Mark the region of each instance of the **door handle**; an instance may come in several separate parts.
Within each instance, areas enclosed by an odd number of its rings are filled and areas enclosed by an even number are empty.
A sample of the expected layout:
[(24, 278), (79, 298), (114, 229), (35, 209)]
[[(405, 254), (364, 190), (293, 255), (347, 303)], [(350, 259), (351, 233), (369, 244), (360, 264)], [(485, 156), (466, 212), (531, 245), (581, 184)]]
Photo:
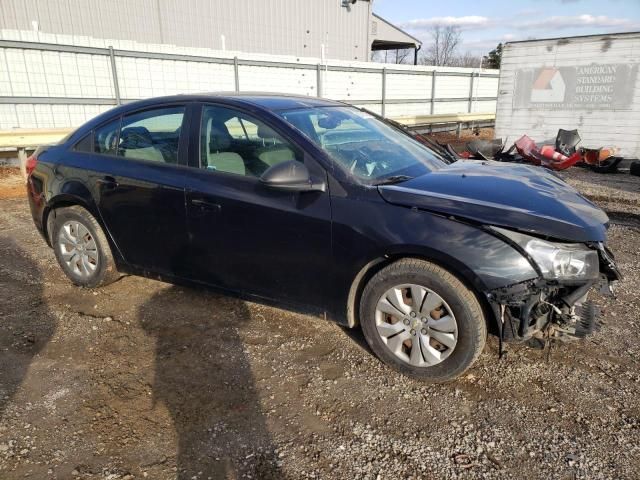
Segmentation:
[(118, 182), (116, 181), (114, 177), (110, 176), (106, 176), (97, 180), (97, 183), (105, 186), (108, 188), (115, 188), (119, 186)]
[(201, 199), (195, 198), (197, 199), (191, 199), (190, 202), (193, 206), (200, 208), (201, 210), (220, 211), (221, 209), (221, 205), (216, 203), (207, 201), (208, 200)]

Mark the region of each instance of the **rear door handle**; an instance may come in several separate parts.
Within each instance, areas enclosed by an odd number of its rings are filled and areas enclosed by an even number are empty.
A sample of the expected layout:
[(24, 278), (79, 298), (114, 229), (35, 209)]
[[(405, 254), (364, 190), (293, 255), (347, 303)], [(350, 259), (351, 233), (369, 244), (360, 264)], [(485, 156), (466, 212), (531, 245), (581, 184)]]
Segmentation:
[(217, 211), (221, 211), (221, 206), (222, 205), (202, 199), (195, 198), (197, 199), (191, 199), (190, 203), (194, 206), (202, 210)]
[(108, 188), (115, 188), (119, 186), (118, 182), (116, 181), (114, 177), (110, 176), (105, 176), (105, 177), (98, 179), (96, 183), (104, 185)]

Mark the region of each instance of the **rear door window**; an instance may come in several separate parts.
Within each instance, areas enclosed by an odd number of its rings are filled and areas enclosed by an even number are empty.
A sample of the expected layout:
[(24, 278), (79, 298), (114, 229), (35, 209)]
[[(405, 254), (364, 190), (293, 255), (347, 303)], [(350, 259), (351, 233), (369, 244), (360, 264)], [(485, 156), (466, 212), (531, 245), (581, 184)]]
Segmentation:
[(120, 118), (112, 121), (97, 128), (94, 135), (94, 152), (97, 153), (111, 155), (116, 155), (117, 151), (120, 122)]
[(163, 163), (178, 164), (178, 148), (185, 110), (184, 105), (175, 107), (166, 107), (134, 113), (123, 117), (118, 144), (117, 155), (125, 158)]

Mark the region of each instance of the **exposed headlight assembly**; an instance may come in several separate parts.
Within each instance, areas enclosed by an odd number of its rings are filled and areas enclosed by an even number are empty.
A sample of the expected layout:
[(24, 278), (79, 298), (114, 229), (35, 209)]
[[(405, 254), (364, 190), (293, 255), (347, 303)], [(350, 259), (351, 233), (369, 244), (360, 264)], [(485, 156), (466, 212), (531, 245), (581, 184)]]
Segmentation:
[(497, 227), (491, 227), (496, 231), (508, 238), (521, 247), (535, 262), (539, 268), (544, 278), (550, 280), (575, 281), (595, 279), (599, 278), (599, 259), (598, 252), (582, 244), (550, 242), (539, 238)]

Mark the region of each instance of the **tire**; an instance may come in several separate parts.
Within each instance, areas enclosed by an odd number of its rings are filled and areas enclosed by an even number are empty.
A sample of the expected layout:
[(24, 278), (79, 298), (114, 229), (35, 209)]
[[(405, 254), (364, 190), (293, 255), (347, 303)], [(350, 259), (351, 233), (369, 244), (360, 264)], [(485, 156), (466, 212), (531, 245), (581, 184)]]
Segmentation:
[[(360, 322), (365, 337), (372, 350), (383, 362), (407, 376), (430, 382), (446, 382), (458, 377), (476, 361), (484, 347), (487, 335), (487, 327), (482, 308), (476, 296), (459, 279), (443, 268), (421, 259), (406, 258), (397, 261), (377, 272), (365, 286), (360, 303)], [(399, 290), (403, 292), (400, 299), (406, 303), (402, 308), (405, 313), (391, 315), (381, 310), (399, 311), (394, 305), (398, 303), (398, 297), (393, 297)], [(421, 308), (412, 308), (413, 299), (405, 297), (412, 291), (417, 292)], [(406, 329), (397, 334), (386, 335), (402, 328)], [(420, 349), (414, 353), (414, 345), (418, 345)], [(437, 339), (447, 340), (442, 345)], [(412, 311), (408, 315), (405, 307)], [(439, 308), (431, 309), (439, 303)], [(411, 317), (415, 313), (418, 318)]]
[(102, 229), (94, 217), (85, 209), (79, 206), (72, 206), (58, 209), (51, 213), (56, 216), (52, 223), (51, 241), (57, 261), (65, 274), (73, 283), (81, 287), (94, 288), (104, 286), (117, 280), (120, 276), (116, 268), (108, 241)]
[(618, 166), (623, 159), (622, 157), (610, 157), (599, 165), (589, 165), (590, 169), (595, 172), (600, 173), (614, 173), (618, 171)]
[(635, 161), (630, 164), (630, 174), (636, 176), (640, 176), (640, 161)]

